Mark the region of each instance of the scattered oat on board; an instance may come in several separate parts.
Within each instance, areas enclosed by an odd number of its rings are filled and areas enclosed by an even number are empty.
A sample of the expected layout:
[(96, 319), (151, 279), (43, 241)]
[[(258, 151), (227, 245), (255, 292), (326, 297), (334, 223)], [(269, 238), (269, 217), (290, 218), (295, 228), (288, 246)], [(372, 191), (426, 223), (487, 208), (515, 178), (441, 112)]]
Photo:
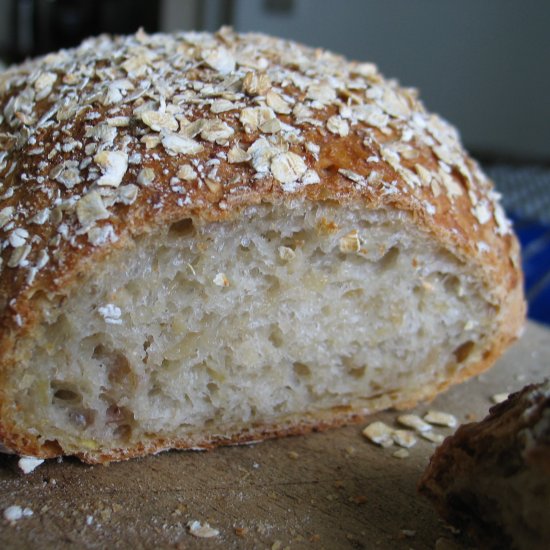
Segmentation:
[(44, 462), (44, 459), (34, 458), (36, 457), (21, 457), (18, 461), (18, 467), (24, 474), (28, 474), (32, 472), (39, 466)]
[(423, 420), (417, 415), (413, 414), (405, 414), (397, 416), (397, 422), (402, 425), (409, 428), (413, 429), (418, 432), (423, 432), (432, 430), (432, 426)]
[(392, 446), (394, 442), (393, 438), (393, 434), (394, 430), (386, 424), (380, 421), (377, 421), (370, 424), (362, 430), (363, 435), (367, 438), (372, 442), (382, 447), (387, 447)]
[(23, 518), (30, 517), (33, 515), (33, 511), (27, 507), (24, 508), (18, 505), (12, 505), (3, 510), (3, 518), (11, 524), (13, 524)]
[(394, 442), (399, 446), (405, 448), (411, 448), (417, 443), (417, 439), (411, 431), (398, 429), (393, 431), (392, 436)]
[(211, 527), (207, 522), (202, 523), (197, 520), (191, 520), (186, 524), (190, 534), (198, 538), (211, 538), (219, 536), (219, 530)]
[(424, 417), (425, 421), (433, 425), (442, 426), (453, 428), (457, 426), (458, 423), (456, 417), (452, 414), (439, 411), (429, 410)]

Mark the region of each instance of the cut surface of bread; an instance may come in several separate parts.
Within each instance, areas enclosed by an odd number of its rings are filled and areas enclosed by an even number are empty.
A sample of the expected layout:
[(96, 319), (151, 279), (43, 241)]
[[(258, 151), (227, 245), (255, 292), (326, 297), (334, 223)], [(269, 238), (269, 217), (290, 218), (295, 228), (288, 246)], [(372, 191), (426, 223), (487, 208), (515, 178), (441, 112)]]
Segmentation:
[(426, 395), (458, 374), (465, 365), (478, 361), (490, 334), (495, 307), (483, 299), (484, 291), (465, 265), (434, 243), (428, 243), (405, 217), (381, 211), (364, 212), (330, 207), (296, 205), (292, 208), (254, 207), (245, 212), (239, 222), (194, 226), (190, 219), (182, 220), (166, 230), (138, 238), (130, 248), (115, 252), (92, 276), (76, 286), (62, 304), (41, 303), (47, 318), (28, 344), (30, 359), (14, 394), (21, 407), (21, 423), (35, 426), (45, 440), (65, 440), (64, 451), (78, 451), (82, 445), (105, 448), (133, 445), (149, 437), (188, 438), (195, 444), (237, 434), (247, 424), (273, 424), (288, 417), (319, 413), (333, 409), (366, 411), (397, 404), (409, 394)]
[(90, 39), (81, 46), (13, 67), (0, 78), (0, 443), (14, 452), (40, 457), (74, 454), (89, 462), (107, 462), (171, 448), (206, 448), (338, 425), (390, 406), (407, 407), (485, 369), (520, 333), (525, 314), (518, 244), (490, 182), (463, 149), (454, 128), (425, 110), (415, 94), (382, 77), (374, 65), (350, 62), (331, 53), (256, 34), (241, 35), (225, 28), (215, 34), (187, 33)]

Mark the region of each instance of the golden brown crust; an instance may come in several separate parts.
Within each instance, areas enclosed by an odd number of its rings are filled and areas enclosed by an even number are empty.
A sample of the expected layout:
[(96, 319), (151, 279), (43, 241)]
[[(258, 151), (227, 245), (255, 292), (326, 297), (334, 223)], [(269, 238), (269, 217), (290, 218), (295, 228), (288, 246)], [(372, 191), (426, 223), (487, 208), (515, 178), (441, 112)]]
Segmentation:
[[(424, 110), (415, 93), (384, 79), (373, 65), (349, 62), (336, 55), (260, 35), (238, 35), (224, 28), (215, 35), (195, 33), (91, 39), (75, 50), (64, 51), (15, 67), (0, 75), (0, 385), (23, 357), (16, 344), (41, 321), (34, 302), (41, 293), (63, 296), (89, 269), (117, 247), (124, 247), (136, 236), (190, 216), (196, 223), (233, 219), (248, 205), (299, 200), (362, 204), (368, 209), (387, 208), (401, 211), (463, 261), (473, 265), (491, 293), (486, 299), (496, 306), (498, 331), (486, 358), (459, 377), (464, 378), (487, 368), (521, 329), (525, 313), (517, 242), (490, 182), (463, 149), (453, 127)], [(2, 438), (21, 451), (33, 445), (11, 440), (7, 424), (0, 428)], [(11, 405), (0, 392), (1, 418)], [(434, 388), (420, 396), (433, 395), (444, 388)]]

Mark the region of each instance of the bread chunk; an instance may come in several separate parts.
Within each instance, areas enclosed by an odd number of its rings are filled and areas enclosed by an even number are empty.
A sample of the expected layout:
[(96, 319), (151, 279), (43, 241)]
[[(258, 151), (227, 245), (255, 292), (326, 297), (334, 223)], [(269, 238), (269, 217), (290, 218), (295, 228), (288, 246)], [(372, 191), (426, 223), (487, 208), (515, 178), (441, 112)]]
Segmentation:
[(383, 78), (372, 64), (351, 62), (328, 52), (257, 34), (240, 35), (224, 28), (215, 34), (190, 33), (101, 37), (13, 68), (0, 75), (0, 442), (13, 452), (42, 458), (71, 453), (90, 463), (123, 459), (171, 448), (208, 448), (344, 424), (386, 407), (407, 407), (487, 368), (520, 333), (525, 314), (518, 244), (491, 183), (462, 148), (455, 128), (424, 109), (415, 92)]
[(420, 492), (429, 498), (443, 517), (458, 528), (464, 529), (484, 548), (546, 549), (550, 540), (550, 381), (542, 384), (526, 386), (522, 391), (512, 394), (506, 401), (491, 408), (488, 416), (481, 422), (463, 425), (437, 449), (419, 485)]

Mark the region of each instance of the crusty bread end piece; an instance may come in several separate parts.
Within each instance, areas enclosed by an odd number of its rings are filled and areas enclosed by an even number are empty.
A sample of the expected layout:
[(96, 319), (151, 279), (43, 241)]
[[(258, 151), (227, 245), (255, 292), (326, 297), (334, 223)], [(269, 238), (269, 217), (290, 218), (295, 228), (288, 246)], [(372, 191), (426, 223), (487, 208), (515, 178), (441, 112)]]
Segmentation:
[(384, 407), (407, 407), (489, 367), (521, 330), (525, 315), (518, 244), (490, 182), (462, 148), (455, 129), (424, 109), (415, 93), (383, 78), (372, 64), (350, 62), (331, 53), (256, 34), (240, 35), (224, 28), (216, 34), (195, 33), (91, 39), (79, 47), (25, 63), (0, 75), (0, 441), (16, 453), (44, 457), (73, 453), (89, 463), (116, 460), (172, 448), (202, 448), (312, 430), (348, 422)]
[(481, 422), (463, 425), (437, 449), (419, 485), (419, 490), (433, 502), (440, 514), (457, 528), (465, 530), (484, 548), (515, 548), (529, 550), (547, 549), (550, 538), (550, 381), (542, 384), (528, 386), (519, 392), (510, 395), (506, 401), (491, 408), (488, 416)]

